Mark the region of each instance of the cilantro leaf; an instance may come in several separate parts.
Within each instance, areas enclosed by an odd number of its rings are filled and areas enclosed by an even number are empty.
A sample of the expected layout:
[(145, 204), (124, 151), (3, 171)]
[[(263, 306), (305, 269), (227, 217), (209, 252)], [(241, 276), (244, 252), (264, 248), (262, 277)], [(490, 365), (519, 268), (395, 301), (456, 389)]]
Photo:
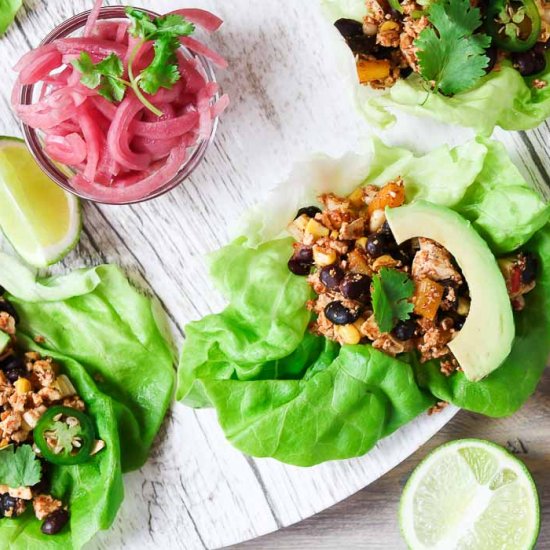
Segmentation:
[(448, 96), (470, 89), (484, 74), (490, 60), (484, 51), (491, 45), (491, 38), (483, 33), (474, 33), (482, 24), (480, 9), (471, 7), (470, 0), (441, 0), (430, 4), (427, 17), (433, 26), (424, 29), (414, 43), (418, 50), (417, 56), (421, 76), (426, 80), (435, 83), (435, 87)]
[(130, 21), (129, 34), (134, 37), (144, 39), (149, 35), (156, 31), (156, 26), (149, 15), (141, 10), (127, 6), (125, 12)]
[(114, 52), (100, 62), (95, 65), (88, 52), (82, 52), (79, 58), (72, 62), (74, 66), (82, 75), (80, 80), (82, 84), (91, 89), (98, 89), (98, 93), (108, 100), (112, 102), (116, 101), (120, 102), (124, 98), (126, 85), (121, 79), (124, 72), (124, 67), (122, 61)]
[(74, 426), (70, 426), (65, 422), (55, 421), (52, 426), (51, 431), (56, 433), (55, 434), (57, 442), (57, 446), (67, 453), (74, 451), (73, 443), (73, 439), (81, 434), (81, 426), (78, 424)]
[(178, 37), (179, 36), (187, 36), (193, 33), (195, 29), (194, 25), (181, 16), (176, 14), (171, 14), (152, 19), (148, 14), (138, 9), (130, 7), (126, 9), (126, 16), (130, 19), (131, 23), (129, 30), (131, 36), (145, 40), (155, 40), (162, 36)]
[(153, 61), (146, 69), (142, 71), (140, 76), (139, 85), (146, 93), (151, 94), (157, 93), (160, 87), (170, 89), (180, 78), (180, 74), (175, 53), (179, 46), (179, 42), (177, 39), (167, 35), (157, 39), (154, 45), (155, 55)]
[(378, 275), (374, 276), (373, 280), (372, 303), (376, 322), (381, 332), (389, 332), (394, 328), (398, 321), (403, 321), (408, 319), (415, 306), (408, 300), (414, 295), (414, 284), (405, 273), (392, 269), (382, 268)]
[(30, 445), (23, 445), (18, 447), (9, 446), (0, 451), (0, 485), (6, 485), (11, 488), (15, 488), (32, 486), (38, 483), (41, 478), (41, 467), (40, 462)]
[(195, 26), (180, 15), (172, 14), (158, 18), (154, 21), (157, 26), (157, 36), (169, 34), (171, 36), (187, 36), (191, 34), (195, 31)]

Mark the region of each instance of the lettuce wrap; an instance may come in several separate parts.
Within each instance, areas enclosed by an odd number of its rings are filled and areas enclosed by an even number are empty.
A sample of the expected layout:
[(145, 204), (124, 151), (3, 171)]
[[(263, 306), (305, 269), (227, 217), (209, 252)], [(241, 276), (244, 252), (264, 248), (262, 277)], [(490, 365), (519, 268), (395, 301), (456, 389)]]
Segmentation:
[[(393, 124), (397, 118), (390, 110), (398, 109), (417, 116), (429, 116), (444, 122), (473, 128), (477, 133), (489, 136), (497, 125), (506, 130), (525, 130), (535, 128), (550, 116), (550, 86), (539, 89), (531, 84), (536, 79), (550, 82), (550, 53), (546, 53), (547, 65), (543, 72), (532, 77), (522, 77), (509, 60), (502, 61), (500, 68), (482, 77), (474, 87), (451, 97), (432, 92), (420, 75), (414, 73), (405, 79), (401, 79), (391, 88), (381, 91), (374, 90), (359, 83), (353, 53), (334, 27), (334, 49), (346, 80), (353, 90), (358, 109), (369, 122), (383, 128)], [(362, 21), (367, 12), (365, 0), (321, 0), (322, 7), (331, 23), (341, 18), (346, 18)]]
[[(548, 228), (550, 209), (542, 197), (526, 183), (500, 144), (482, 138), (453, 149), (443, 147), (421, 157), (374, 140), (370, 151), (334, 159), (321, 155), (297, 167), (287, 182), (272, 190), (265, 205), (250, 212), (240, 230), (241, 236), (211, 257), (211, 278), (229, 303), (225, 310), (188, 325), (179, 368), (177, 398), (192, 407), (215, 407), (221, 425), (229, 442), (245, 453), (260, 457), (271, 457), (290, 464), (309, 466), (328, 460), (348, 458), (364, 454), (375, 444), (443, 398), (464, 408), (495, 416), (512, 414), (534, 391), (550, 351), (549, 269)], [(460, 374), (445, 378), (439, 371), (437, 363), (420, 365), (412, 352), (393, 358), (367, 345), (343, 346), (308, 333), (310, 314), (305, 305), (312, 293), (305, 279), (291, 274), (287, 267), (293, 242), (284, 229), (300, 207), (317, 203), (316, 196), (329, 191), (345, 197), (357, 187), (367, 183), (381, 186), (397, 176), (403, 176), (408, 203), (421, 199), (452, 208), (468, 218), (497, 255), (527, 244), (541, 259), (542, 267), (537, 288), (524, 311), (516, 316), (517, 335), (513, 351), (503, 365), (480, 384), (467, 383)]]
[[(122, 472), (138, 469), (146, 460), (172, 397), (175, 376), (172, 352), (151, 301), (132, 287), (120, 269), (110, 265), (78, 270), (67, 275), (41, 278), (13, 257), (0, 252), (0, 284), (6, 291), (6, 297), (15, 308), (20, 318), (17, 328), (18, 340), (23, 347), (54, 358), (63, 368), (87, 406), (87, 411), (95, 423), (98, 437), (106, 442), (106, 447), (89, 461), (76, 466), (51, 466), (52, 494), (68, 505), (70, 516), (69, 528), (57, 535), (47, 536), (40, 532), (41, 523), (29, 512), (17, 519), (0, 519), (0, 548), (81, 548), (98, 530), (110, 528), (123, 498)], [(34, 343), (38, 336), (41, 344)]]
[(37, 520), (30, 509), (23, 515), (14, 519), (0, 519), (0, 548), (19, 549), (39, 548), (44, 549), (79, 549), (92, 538), (97, 531), (109, 528), (113, 523), (124, 496), (121, 465), (121, 453), (116, 412), (113, 400), (101, 392), (85, 369), (76, 361), (62, 354), (54, 353), (39, 346), (28, 338), (22, 337), (19, 342), (28, 349), (52, 356), (61, 366), (86, 404), (88, 414), (94, 421), (98, 437), (105, 442), (105, 448), (85, 463), (74, 466), (50, 466), (48, 474), (52, 481), (51, 492), (58, 498), (69, 504), (70, 516), (70, 525), (59, 534), (52, 536), (45, 536), (40, 529), (42, 522)]

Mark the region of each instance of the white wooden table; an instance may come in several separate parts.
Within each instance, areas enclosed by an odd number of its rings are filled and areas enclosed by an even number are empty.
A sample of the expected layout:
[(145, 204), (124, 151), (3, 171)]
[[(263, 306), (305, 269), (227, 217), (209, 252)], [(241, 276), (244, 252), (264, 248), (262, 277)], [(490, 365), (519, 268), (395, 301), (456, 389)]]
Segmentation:
[[(222, 301), (209, 284), (202, 256), (227, 242), (231, 229), (244, 209), (260, 199), (267, 189), (283, 179), (294, 162), (318, 151), (337, 155), (353, 149), (369, 134), (369, 127), (356, 115), (349, 91), (340, 80), (330, 46), (329, 28), (315, 0), (197, 0), (190, 6), (211, 9), (227, 21), (210, 43), (230, 60), (230, 69), (217, 76), (234, 103), (224, 117), (215, 143), (192, 178), (177, 190), (153, 202), (127, 207), (85, 206), (85, 224), (81, 243), (65, 262), (63, 268), (113, 261), (123, 266), (137, 284), (151, 287), (170, 317), (178, 346), (184, 337), (183, 327), (187, 322), (222, 307)], [(456, 412), (451, 408), (431, 418), (424, 416), (380, 444), (367, 457), (305, 469), (289, 467), (268, 459), (254, 460), (239, 454), (225, 440), (212, 411), (196, 411), (174, 404), (149, 462), (142, 470), (126, 476), (126, 499), (112, 531), (100, 534), (89, 547), (147, 549), (166, 547), (190, 550), (221, 547), (268, 533), (307, 517), (347, 497), (394, 467), (438, 430)], [(26, 0), (26, 6), (8, 35), (0, 41), (0, 134), (20, 135), (18, 124), (11, 111), (9, 98), (14, 76), (10, 69), (19, 57), (64, 19), (91, 6), (91, 0)], [(496, 135), (506, 144), (526, 176), (541, 183), (549, 180), (550, 162), (548, 151), (549, 129), (547, 125), (535, 132)], [(424, 151), (444, 142), (456, 144), (472, 136), (469, 131), (404, 117), (396, 127), (382, 135), (386, 141)], [(185, 6), (178, 0), (136, 0), (136, 4), (161, 12)]]

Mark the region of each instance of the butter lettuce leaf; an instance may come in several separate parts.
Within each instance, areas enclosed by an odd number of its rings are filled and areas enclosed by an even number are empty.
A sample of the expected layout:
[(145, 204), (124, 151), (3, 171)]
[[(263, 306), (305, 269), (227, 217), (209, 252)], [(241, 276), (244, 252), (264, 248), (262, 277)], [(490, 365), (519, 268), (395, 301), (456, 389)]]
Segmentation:
[(79, 362), (94, 379), (100, 391), (112, 398), (117, 415), (122, 447), (122, 463), (124, 472), (136, 469), (144, 464), (172, 397), (175, 374), (173, 368), (173, 355), (164, 332), (160, 328), (151, 300), (138, 292), (128, 281), (120, 269), (114, 266), (105, 265), (76, 271), (67, 275), (48, 278), (37, 278), (35, 273), (8, 255), (0, 253), (0, 283), (8, 292), (8, 297), (16, 308), (21, 318), (19, 330), (31, 338), (42, 336), (45, 340), (44, 347), (49, 354), (60, 353)]
[(247, 382), (236, 380), (203, 380), (205, 392), (217, 410), (220, 423), (229, 441), (237, 448), (250, 455), (261, 457), (272, 457), (284, 462), (301, 466), (311, 466), (325, 461), (360, 456), (369, 451), (378, 441), (417, 416), (434, 403), (433, 397), (418, 388), (411, 366), (404, 361), (395, 359), (369, 346), (345, 346), (341, 348), (332, 342), (326, 342), (324, 352), (317, 360), (324, 366), (315, 363), (310, 367), (312, 374), (296, 380), (276, 379)]
[[(431, 92), (420, 75), (412, 74), (406, 79), (399, 80), (393, 87), (382, 91), (374, 90), (358, 82), (353, 55), (335, 28), (333, 32), (335, 54), (342, 69), (342, 76), (353, 91), (358, 110), (370, 123), (382, 128), (392, 125), (397, 118), (391, 111), (397, 109), (414, 115), (431, 117), (447, 123), (473, 128), (477, 133), (489, 136), (497, 125), (506, 130), (525, 130), (535, 128), (550, 116), (550, 86), (540, 89), (531, 85), (536, 78), (550, 82), (550, 53), (547, 53), (547, 67), (542, 73), (533, 77), (522, 77), (509, 60), (502, 61), (498, 71), (493, 71), (481, 78), (472, 89), (449, 96)], [(332, 23), (340, 17), (349, 17), (360, 21), (367, 14), (364, 1), (361, 9), (358, 3), (347, 0), (320, 0), (328, 19)]]
[(22, 0), (0, 0), (0, 37), (13, 22), (18, 11), (22, 5)]

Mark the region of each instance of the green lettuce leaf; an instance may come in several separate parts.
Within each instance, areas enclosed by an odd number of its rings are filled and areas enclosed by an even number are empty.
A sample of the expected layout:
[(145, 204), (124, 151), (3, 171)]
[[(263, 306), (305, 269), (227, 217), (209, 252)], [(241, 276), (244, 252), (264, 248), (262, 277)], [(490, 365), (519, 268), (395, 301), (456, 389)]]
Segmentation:
[[(431, 92), (422, 78), (416, 74), (397, 82), (392, 88), (382, 91), (376, 91), (358, 82), (353, 55), (335, 28), (333, 35), (335, 39), (334, 49), (343, 71), (343, 76), (353, 89), (358, 109), (369, 122), (380, 127), (386, 127), (395, 122), (396, 118), (389, 109), (396, 108), (414, 115), (433, 117), (444, 122), (472, 128), (482, 135), (490, 135), (497, 125), (506, 130), (525, 130), (537, 127), (550, 116), (550, 85), (540, 90), (531, 86), (535, 77), (550, 82), (550, 52), (547, 56), (548, 60), (546, 71), (534, 77), (523, 77), (514, 69), (509, 61), (502, 62), (500, 69), (485, 76), (473, 88), (450, 97)], [(334, 21), (341, 17), (348, 17), (359, 20), (366, 14), (366, 4), (360, 9), (358, 4), (349, 0), (320, 0), (330, 22)]]
[(187, 326), (181, 361), (186, 367), (179, 370), (178, 399), (187, 398), (187, 402), (195, 406), (207, 406), (209, 402), (200, 385), (194, 385), (195, 380), (213, 378), (251, 380), (279, 375), (286, 371), (295, 369), (295, 361), (279, 362), (297, 349), (304, 336), (311, 315), (303, 306), (311, 294), (305, 279), (291, 275), (286, 264), (292, 252), (292, 240), (287, 238), (266, 243), (257, 249), (244, 247), (242, 239), (222, 249), (212, 257), (211, 271), (212, 277), (230, 304), (222, 313), (208, 316)]
[(17, 12), (21, 8), (22, 4), (22, 0), (0, 0), (0, 36), (4, 33), (14, 20)]
[(203, 380), (204, 390), (217, 410), (220, 423), (229, 441), (237, 448), (250, 455), (261, 457), (272, 457), (284, 462), (300, 466), (311, 466), (325, 461), (361, 456), (371, 449), (378, 441), (417, 416), (434, 403), (433, 398), (419, 389), (415, 382), (412, 368), (405, 362), (393, 358), (368, 346), (347, 346), (340, 348), (328, 340), (319, 361), (325, 363), (321, 369), (315, 362), (311, 368), (315, 373), (298, 380), (261, 380), (248, 382), (236, 380)]
[(106, 443), (105, 448), (86, 463), (75, 466), (50, 466), (49, 471), (53, 495), (69, 504), (70, 516), (69, 527), (54, 537), (42, 534), (40, 530), (42, 522), (38, 521), (30, 509), (19, 518), (0, 521), (0, 547), (15, 550), (27, 550), (35, 548), (56, 550), (60, 548), (78, 550), (85, 544), (100, 530), (108, 529), (112, 524), (123, 499), (123, 491), (119, 437), (117, 425), (117, 413), (113, 401), (99, 390), (93, 380), (79, 363), (68, 357), (42, 348), (29, 339), (23, 336), (20, 341), (24, 347), (52, 356), (58, 361), (86, 404), (87, 412), (94, 421), (98, 437)]
[(420, 384), (440, 399), (447, 401), (465, 409), (494, 417), (507, 416), (517, 411), (535, 390), (550, 355), (550, 225), (536, 235), (524, 248), (535, 253), (541, 262), (536, 288), (526, 296), (526, 306), (523, 311), (515, 314), (516, 336), (510, 355), (500, 367), (485, 379), (478, 382), (469, 382), (460, 371), (448, 378), (440, 372), (438, 363), (434, 362), (417, 366), (417, 376)]
[[(285, 228), (300, 206), (316, 203), (315, 196), (328, 190), (345, 196), (360, 184), (382, 185), (399, 175), (403, 177), (408, 201), (425, 200), (451, 207), (469, 219), (489, 243), (496, 254), (537, 242), (533, 235), (547, 224), (550, 213), (547, 204), (514, 167), (501, 145), (481, 138), (452, 149), (443, 147), (421, 156), (374, 140), (370, 150), (338, 159), (317, 155), (310, 162), (299, 165), (285, 182), (272, 191), (264, 205), (251, 211), (240, 228), (243, 236), (218, 252), (213, 259), (212, 278), (229, 302), (225, 310), (188, 325), (178, 375), (178, 399), (194, 407), (214, 406), (227, 438), (239, 449), (254, 456), (270, 456), (291, 464), (308, 465), (332, 459), (347, 458), (365, 453), (374, 443), (429, 407), (444, 392), (425, 379), (436, 365), (419, 366), (413, 357), (392, 358), (367, 346), (340, 346), (306, 332), (310, 316), (305, 307), (310, 295), (305, 279), (290, 274), (286, 265), (293, 249)], [(523, 403), (533, 388), (545, 363), (542, 342), (536, 351), (525, 350), (524, 364), (533, 365), (531, 378), (517, 393), (515, 404)], [(447, 392), (451, 400), (474, 410), (479, 402), (470, 397), (460, 402)], [(526, 327), (531, 327), (529, 312), (534, 299), (530, 299), (525, 313)], [(544, 284), (536, 291), (549, 296), (548, 288)], [(435, 379), (440, 386), (449, 379)], [(423, 377), (420, 386), (414, 377)]]
[(6, 289), (21, 318), (19, 330), (30, 337), (43, 336), (48, 353), (57, 352), (78, 361), (95, 380), (100, 390), (113, 399), (118, 421), (122, 450), (122, 471), (136, 470), (144, 464), (172, 397), (174, 378), (172, 353), (159, 326), (150, 300), (136, 291), (117, 267), (108, 265), (82, 270), (60, 277), (37, 279), (33, 273), (9, 256), (0, 254), (0, 284)]

